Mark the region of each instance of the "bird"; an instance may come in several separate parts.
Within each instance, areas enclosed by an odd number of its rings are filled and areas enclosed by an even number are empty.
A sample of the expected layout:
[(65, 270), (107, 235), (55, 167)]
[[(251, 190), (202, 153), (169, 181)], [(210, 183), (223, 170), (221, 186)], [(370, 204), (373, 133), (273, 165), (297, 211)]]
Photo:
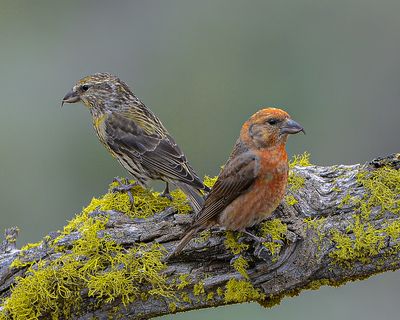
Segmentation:
[(142, 101), (138, 99), (125, 82), (121, 80), (116, 76), (109, 73), (97, 73), (81, 78), (64, 97), (61, 106), (65, 103), (73, 103), (82, 102), (90, 111), (94, 129), (100, 141), (117, 161), (132, 175), (136, 182), (133, 184), (123, 185), (121, 180), (117, 179), (121, 186), (115, 189), (121, 191), (129, 191), (133, 186), (138, 184), (147, 188), (149, 180), (160, 180), (166, 183), (162, 196), (172, 199), (169, 192), (170, 183), (181, 189), (187, 196), (194, 211), (198, 212), (204, 203), (202, 191), (208, 192), (209, 188), (205, 185), (190, 165), (185, 155), (159, 119)]
[(255, 238), (259, 238), (245, 230), (259, 223), (272, 215), (273, 211), (277, 208), (285, 194), (289, 169), (286, 148), (286, 142), (289, 134), (295, 134), (301, 132), (305, 133), (303, 127), (292, 119), (287, 112), (277, 108), (265, 108), (252, 115), (242, 126), (239, 137), (228, 160), (222, 168), (216, 181), (205, 199), (205, 203), (184, 235), (169, 257), (177, 256), (197, 232), (218, 225), (228, 230), (243, 232)]

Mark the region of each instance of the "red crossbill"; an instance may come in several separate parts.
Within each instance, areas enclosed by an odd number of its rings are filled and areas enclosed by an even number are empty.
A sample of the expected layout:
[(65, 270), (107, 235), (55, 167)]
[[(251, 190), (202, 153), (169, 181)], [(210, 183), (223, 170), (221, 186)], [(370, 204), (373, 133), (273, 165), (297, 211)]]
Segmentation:
[[(82, 102), (89, 110), (92, 116), (93, 127), (100, 141), (106, 148), (134, 178), (139, 185), (146, 186), (149, 180), (161, 180), (167, 183), (163, 195), (170, 198), (168, 184), (171, 183), (182, 189), (189, 199), (194, 210), (199, 211), (203, 204), (204, 200), (200, 190), (209, 191), (189, 164), (185, 155), (155, 114), (149, 109), (135, 96), (127, 85), (117, 77), (107, 73), (98, 73), (83, 78), (77, 82), (69, 93), (63, 98), (62, 103), (71, 103)], [(128, 185), (118, 189), (128, 191), (132, 186)]]
[(282, 110), (274, 108), (267, 108), (257, 112), (247, 121), (243, 124), (239, 137), (227, 162), (221, 171), (217, 180), (207, 197), (204, 205), (191, 226), (175, 249), (172, 255), (177, 255), (197, 232), (215, 225), (219, 225), (229, 230), (242, 231), (260, 222), (270, 216), (280, 203), (284, 196), (288, 177), (288, 159), (285, 145), (289, 134), (294, 134), (305, 130), (299, 124), (290, 118), (289, 114)]

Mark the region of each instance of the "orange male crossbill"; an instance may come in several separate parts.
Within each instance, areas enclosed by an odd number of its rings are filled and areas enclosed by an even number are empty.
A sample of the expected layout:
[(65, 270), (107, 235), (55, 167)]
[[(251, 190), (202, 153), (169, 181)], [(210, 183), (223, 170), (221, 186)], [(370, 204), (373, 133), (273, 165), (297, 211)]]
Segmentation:
[(217, 224), (229, 230), (240, 231), (246, 231), (245, 228), (253, 226), (270, 216), (280, 203), (284, 196), (288, 177), (288, 163), (285, 145), (289, 134), (294, 134), (305, 130), (299, 124), (290, 118), (289, 114), (282, 110), (274, 108), (267, 108), (259, 111), (243, 124), (239, 137), (227, 162), (221, 171), (215, 184), (206, 198), (204, 206), (187, 232), (175, 249), (172, 255), (177, 255), (197, 232), (204, 229)]

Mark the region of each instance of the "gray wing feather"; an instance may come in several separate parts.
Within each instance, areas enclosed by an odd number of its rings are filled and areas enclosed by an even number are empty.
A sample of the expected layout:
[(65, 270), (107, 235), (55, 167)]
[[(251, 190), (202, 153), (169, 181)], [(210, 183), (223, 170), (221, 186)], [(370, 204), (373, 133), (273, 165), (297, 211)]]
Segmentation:
[(202, 182), (188, 163), (185, 156), (171, 136), (167, 133), (162, 137), (156, 133), (150, 135), (146, 132), (132, 120), (122, 115), (115, 115), (108, 117), (105, 124), (108, 137), (109, 137), (107, 142), (112, 149), (116, 152), (122, 152), (126, 154), (129, 151), (128, 155), (135, 157), (135, 160), (140, 161), (143, 168), (151, 172), (158, 174), (160, 178), (164, 177), (170, 180), (177, 180), (193, 186), (199, 189), (205, 189)]
[(234, 200), (240, 195), (247, 191), (254, 182), (259, 170), (258, 157), (250, 151), (247, 151), (229, 159), (220, 174), (215, 184), (206, 199), (203, 209), (199, 214), (195, 222), (194, 226), (200, 226), (215, 218), (220, 213)]

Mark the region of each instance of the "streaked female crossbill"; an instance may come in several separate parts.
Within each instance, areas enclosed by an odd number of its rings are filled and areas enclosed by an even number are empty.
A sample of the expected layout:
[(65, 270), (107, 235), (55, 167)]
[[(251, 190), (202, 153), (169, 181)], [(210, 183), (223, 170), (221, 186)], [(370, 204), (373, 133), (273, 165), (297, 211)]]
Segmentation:
[(267, 108), (259, 111), (252, 116), (242, 126), (239, 137), (227, 162), (221, 171), (217, 180), (207, 197), (204, 205), (190, 228), (175, 249), (172, 255), (177, 255), (197, 232), (215, 225), (220, 225), (228, 230), (243, 231), (269, 217), (278, 206), (284, 196), (287, 184), (288, 174), (288, 162), (286, 148), (286, 142), (289, 134), (304, 132), (303, 127), (290, 118), (289, 114), (282, 110), (275, 108)]
[[(163, 180), (167, 185), (162, 195), (170, 198), (169, 191), (169, 182), (178, 187), (186, 194), (193, 208), (196, 212), (200, 210), (204, 202), (202, 194), (200, 190), (209, 191), (188, 162), (185, 155), (156, 115), (149, 109), (135, 96), (127, 85), (116, 76), (106, 73), (98, 73), (85, 77), (78, 81), (63, 99), (62, 103), (71, 103), (82, 102), (90, 110), (94, 129), (100, 141), (106, 148), (133, 177), (141, 186), (147, 186), (148, 180)], [(119, 190), (129, 191), (133, 184), (119, 187)]]

